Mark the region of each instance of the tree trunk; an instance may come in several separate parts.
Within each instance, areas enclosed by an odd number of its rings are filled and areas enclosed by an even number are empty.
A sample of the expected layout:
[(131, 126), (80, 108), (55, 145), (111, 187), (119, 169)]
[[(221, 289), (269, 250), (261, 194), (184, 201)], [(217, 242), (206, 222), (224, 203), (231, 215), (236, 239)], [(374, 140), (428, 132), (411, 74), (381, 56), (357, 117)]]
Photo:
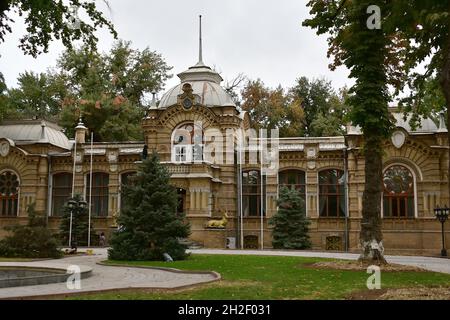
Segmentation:
[[(440, 84), (446, 101), (447, 113), (447, 125), (450, 125), (450, 24), (447, 31), (448, 33), (447, 44), (443, 56), (443, 67), (440, 73)], [(450, 200), (450, 174), (448, 174), (448, 181), (447, 180), (448, 186), (449, 198)], [(448, 139), (450, 142), (450, 130), (448, 130)], [(448, 173), (450, 172), (450, 160), (448, 166)], [(450, 158), (450, 148), (449, 150), (449, 160)]]
[(363, 196), (362, 220), (361, 225), (360, 240), (362, 251), (359, 260), (365, 263), (378, 265), (387, 263), (383, 256), (384, 248), (382, 243), (381, 220), (382, 180), (382, 139), (371, 137), (370, 133), (365, 133), (365, 186)]

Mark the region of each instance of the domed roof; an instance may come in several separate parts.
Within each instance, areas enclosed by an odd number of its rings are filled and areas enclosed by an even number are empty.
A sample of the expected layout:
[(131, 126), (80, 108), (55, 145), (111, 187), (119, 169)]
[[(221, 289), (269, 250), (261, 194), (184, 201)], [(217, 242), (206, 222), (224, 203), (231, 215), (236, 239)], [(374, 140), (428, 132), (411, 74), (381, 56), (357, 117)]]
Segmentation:
[(178, 100), (178, 95), (184, 93), (182, 89), (184, 84), (189, 83), (193, 89), (192, 94), (199, 96), (196, 102), (202, 105), (210, 107), (221, 106), (236, 106), (231, 97), (220, 85), (223, 80), (219, 74), (203, 63), (202, 56), (201, 23), (201, 17), (200, 15), (199, 59), (197, 64), (182, 72), (177, 75), (180, 79), (181, 83), (167, 91), (162, 97), (158, 107), (160, 109), (164, 109), (176, 104)]
[(160, 109), (164, 109), (170, 106), (177, 104), (178, 99), (178, 95), (182, 94), (183, 92), (182, 88), (184, 84), (189, 83), (193, 90), (193, 94), (199, 97), (197, 103), (208, 107), (223, 106), (231, 106), (236, 107), (236, 106), (231, 97), (220, 85), (222, 78), (217, 72), (213, 71), (210, 67), (205, 66), (201, 61), (194, 66), (183, 72), (177, 75), (181, 79), (181, 83), (167, 91), (162, 97), (158, 107)]
[(66, 135), (62, 132), (62, 128), (51, 122), (43, 120), (20, 120), (18, 121), (4, 121), (0, 126), (0, 138), (7, 138), (13, 140), (18, 145), (41, 143), (54, 145), (67, 150), (71, 150), (71, 144)]

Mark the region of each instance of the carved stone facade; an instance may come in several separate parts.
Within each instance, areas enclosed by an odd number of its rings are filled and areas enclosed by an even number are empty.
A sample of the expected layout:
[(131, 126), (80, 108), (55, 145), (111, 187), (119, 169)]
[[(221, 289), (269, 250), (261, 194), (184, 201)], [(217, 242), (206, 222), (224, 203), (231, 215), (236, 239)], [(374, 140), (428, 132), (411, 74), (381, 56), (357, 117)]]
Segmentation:
[[(157, 152), (171, 174), (171, 183), (178, 189), (180, 200), (179, 210), (184, 210), (192, 226), (192, 240), (206, 247), (225, 248), (228, 242), (247, 248), (261, 247), (262, 235), (264, 248), (271, 248), (271, 228), (267, 221), (277, 210), (276, 202), (280, 186), (289, 185), (298, 189), (305, 201), (305, 211), (311, 222), (310, 233), (314, 249), (358, 251), (364, 181), (364, 163), (366, 155), (362, 153), (363, 139), (358, 128), (348, 127), (346, 136), (336, 137), (282, 138), (275, 140), (278, 147), (278, 167), (275, 174), (260, 177), (260, 163), (250, 161), (255, 154), (251, 142), (259, 143), (261, 139), (244, 136), (245, 148), (240, 147), (237, 131), (250, 129), (250, 116), (236, 106), (226, 92), (220, 88), (221, 77), (201, 62), (179, 75), (181, 83), (163, 96), (159, 105), (150, 107), (142, 123), (145, 141), (122, 143), (94, 143), (92, 152), (90, 142), (85, 142), (86, 129), (81, 122), (77, 128), (77, 143), (66, 138), (54, 124), (42, 121), (23, 121), (19, 123), (3, 123), (0, 127), (0, 236), (6, 235), (3, 226), (27, 222), (26, 207), (34, 202), (38, 212), (48, 217), (49, 226), (56, 231), (59, 223), (58, 207), (72, 192), (83, 195), (89, 202), (88, 182), (92, 157), (95, 190), (92, 202), (94, 208), (93, 223), (96, 233), (105, 232), (108, 237), (117, 227), (115, 220), (120, 213), (121, 187), (129, 174), (136, 172), (144, 145)], [(440, 250), (440, 225), (434, 217), (433, 209), (438, 205), (450, 204), (448, 196), (448, 145), (447, 132), (442, 121), (439, 128), (430, 120), (423, 120), (421, 129), (412, 130), (396, 110), (391, 109), (397, 120), (397, 128), (384, 145), (384, 173), (383, 222), (384, 246), (388, 253), (435, 254)], [(221, 212), (229, 213), (225, 229), (212, 229), (207, 227), (208, 221), (221, 218)], [(450, 234), (447, 234), (447, 246), (450, 246)], [(256, 144), (256, 161), (259, 149)]]

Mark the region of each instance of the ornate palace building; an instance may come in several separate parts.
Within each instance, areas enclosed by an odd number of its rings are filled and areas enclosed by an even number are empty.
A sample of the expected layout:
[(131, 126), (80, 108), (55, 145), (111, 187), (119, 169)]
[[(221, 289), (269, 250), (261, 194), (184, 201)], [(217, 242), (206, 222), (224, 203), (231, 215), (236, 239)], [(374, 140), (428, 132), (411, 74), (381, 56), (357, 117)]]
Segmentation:
[[(277, 211), (276, 201), (280, 186), (290, 186), (296, 188), (304, 199), (305, 211), (311, 222), (310, 233), (314, 249), (358, 251), (364, 184), (364, 161), (367, 156), (362, 153), (363, 138), (358, 128), (348, 126), (346, 135), (333, 137), (274, 138), (279, 152), (277, 170), (268, 175), (261, 175), (261, 164), (251, 161), (252, 141), (261, 142), (256, 138), (247, 138), (242, 148), (234, 132), (250, 129), (251, 121), (248, 114), (241, 110), (221, 86), (222, 76), (203, 63), (200, 49), (199, 63), (178, 75), (180, 83), (166, 92), (157, 105), (154, 100), (142, 122), (145, 142), (102, 143), (94, 142), (92, 150), (90, 143), (86, 141), (87, 131), (82, 122), (77, 126), (75, 140), (69, 140), (58, 125), (42, 120), (3, 122), (0, 127), (0, 236), (5, 236), (4, 226), (27, 222), (27, 206), (34, 202), (38, 212), (48, 217), (49, 226), (57, 232), (62, 206), (74, 192), (88, 199), (90, 182), (90, 169), (92, 157), (92, 220), (97, 233), (105, 232), (108, 237), (117, 227), (115, 220), (121, 208), (121, 187), (138, 168), (144, 144), (157, 152), (171, 174), (171, 181), (179, 192), (179, 210), (186, 213), (192, 225), (191, 241), (206, 247), (217, 248), (233, 247), (254, 248), (271, 248), (271, 227), (267, 221)], [(392, 137), (384, 142), (384, 165), (382, 211), (382, 226), (386, 253), (434, 254), (440, 251), (441, 241), (440, 225), (436, 220), (433, 212), (434, 206), (448, 204), (448, 147), (447, 130), (442, 117), (439, 126), (429, 119), (422, 120), (420, 127), (413, 130), (396, 109), (391, 109), (398, 125)], [(224, 228), (212, 228), (207, 225), (213, 219), (227, 222)], [(446, 242), (450, 247), (450, 234)], [(222, 217), (226, 211), (228, 218)]]

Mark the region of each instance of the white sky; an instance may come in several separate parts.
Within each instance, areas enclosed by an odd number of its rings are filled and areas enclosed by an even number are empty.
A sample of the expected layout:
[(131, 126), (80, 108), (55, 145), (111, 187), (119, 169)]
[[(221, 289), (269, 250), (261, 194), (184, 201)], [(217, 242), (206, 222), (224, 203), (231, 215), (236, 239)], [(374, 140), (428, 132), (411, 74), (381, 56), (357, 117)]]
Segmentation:
[[(206, 64), (216, 68), (225, 80), (234, 78), (240, 71), (252, 79), (261, 78), (267, 85), (274, 87), (280, 84), (284, 87), (292, 86), (297, 77), (306, 76), (310, 78), (325, 77), (330, 80), (335, 88), (353, 84), (353, 80), (348, 79), (348, 70), (342, 66), (333, 72), (327, 68), (331, 60), (326, 57), (327, 47), (326, 37), (316, 35), (315, 31), (301, 26), (302, 21), (309, 16), (305, 0), (194, 0), (190, 1), (172, 0), (157, 1), (133, 0), (108, 0), (112, 11), (108, 11), (102, 1), (97, 1), (108, 18), (112, 20), (121, 39), (132, 41), (132, 46), (141, 49), (147, 47), (161, 54), (169, 65), (174, 67), (172, 71), (174, 77), (167, 82), (166, 89), (179, 83), (176, 74), (183, 71), (197, 62), (198, 52), (198, 15), (203, 14), (203, 59)], [(26, 70), (41, 72), (55, 65), (55, 61), (64, 48), (61, 43), (54, 41), (47, 54), (42, 54), (36, 59), (26, 55), (17, 47), (25, 29), (23, 22), (18, 17), (13, 25), (13, 31), (0, 46), (0, 70), (3, 74), (9, 87), (15, 86), (18, 75)], [(100, 40), (98, 48), (102, 51), (109, 50), (114, 40), (105, 29), (97, 33)]]

